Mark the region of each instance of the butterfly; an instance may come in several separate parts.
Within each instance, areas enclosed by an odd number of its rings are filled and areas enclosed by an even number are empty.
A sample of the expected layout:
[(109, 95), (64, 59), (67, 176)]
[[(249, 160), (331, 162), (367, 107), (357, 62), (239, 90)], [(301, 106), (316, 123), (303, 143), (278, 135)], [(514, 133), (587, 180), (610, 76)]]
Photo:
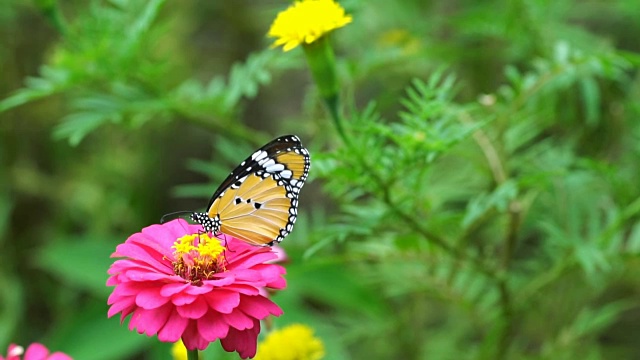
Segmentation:
[(297, 218), (298, 199), (300, 191), (308, 176), (310, 165), (310, 156), (308, 151), (301, 143), (299, 138), (293, 134), (276, 138), (253, 153), (229, 174), (213, 194), (208, 204), (206, 212), (194, 212), (190, 214), (191, 220), (203, 226), (204, 230), (215, 235), (224, 234), (232, 236), (253, 245), (271, 246), (282, 241), (292, 230)]

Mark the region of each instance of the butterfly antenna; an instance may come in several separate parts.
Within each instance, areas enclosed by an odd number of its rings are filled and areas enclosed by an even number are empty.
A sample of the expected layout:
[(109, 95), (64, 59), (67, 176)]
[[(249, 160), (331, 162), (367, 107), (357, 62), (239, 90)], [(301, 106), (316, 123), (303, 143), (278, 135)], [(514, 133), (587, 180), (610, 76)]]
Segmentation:
[(166, 222), (169, 218), (174, 219), (179, 217), (183, 215), (191, 214), (193, 212), (191, 211), (176, 211), (178, 212), (174, 212), (166, 214), (162, 216), (160, 222), (161, 224)]
[(233, 253), (236, 251), (234, 250), (233, 250), (229, 248), (228, 248), (229, 242), (227, 241), (226, 234), (222, 234), (224, 239), (225, 244), (224, 245), (225, 249), (227, 249), (229, 250), (229, 252)]

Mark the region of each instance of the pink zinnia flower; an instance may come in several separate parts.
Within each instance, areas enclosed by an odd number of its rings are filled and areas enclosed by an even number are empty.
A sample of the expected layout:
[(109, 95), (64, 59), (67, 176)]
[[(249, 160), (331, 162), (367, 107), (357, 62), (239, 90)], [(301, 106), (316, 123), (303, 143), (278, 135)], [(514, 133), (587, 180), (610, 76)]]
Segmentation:
[(116, 287), (108, 300), (110, 307), (108, 317), (121, 313), (121, 322), (131, 313), (129, 328), (150, 336), (157, 335), (159, 340), (166, 342), (176, 342), (181, 338), (187, 349), (205, 349), (210, 342), (220, 339), (225, 351), (236, 351), (244, 358), (255, 356), (261, 320), (271, 315), (279, 316), (283, 312), (276, 304), (261, 294), (261, 288), (283, 289), (286, 285), (284, 278), (285, 269), (278, 265), (267, 263), (277, 257), (270, 248), (252, 246), (230, 236), (222, 235), (220, 240), (203, 233), (200, 226), (190, 225), (182, 220), (175, 220), (165, 224), (150, 226), (129, 237), (124, 244), (119, 245), (112, 257), (126, 257), (117, 261), (110, 267), (107, 285)]
[(6, 358), (0, 355), (0, 360), (20, 360), (22, 355), (24, 354), (23, 360), (73, 360), (70, 356), (60, 352), (56, 352), (52, 354), (49, 354), (49, 350), (43, 345), (39, 343), (32, 343), (25, 352), (23, 347), (13, 344), (9, 345)]
[(278, 264), (279, 263), (287, 263), (289, 259), (287, 254), (285, 250), (280, 246), (276, 244), (271, 247), (272, 251), (276, 254), (276, 258), (272, 260), (271, 259), (268, 263)]

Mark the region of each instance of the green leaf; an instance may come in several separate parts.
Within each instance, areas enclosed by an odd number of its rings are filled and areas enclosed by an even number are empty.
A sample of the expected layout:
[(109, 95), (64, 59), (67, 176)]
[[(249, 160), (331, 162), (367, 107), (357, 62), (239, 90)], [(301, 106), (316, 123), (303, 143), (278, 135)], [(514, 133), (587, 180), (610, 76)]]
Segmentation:
[(115, 250), (115, 239), (107, 238), (67, 238), (49, 242), (39, 250), (35, 259), (38, 266), (59, 278), (62, 282), (80, 289), (89, 291), (98, 296), (104, 296), (109, 294), (111, 290), (106, 286), (107, 270), (114, 260), (109, 257)]
[(76, 146), (81, 142), (83, 138), (96, 129), (106, 123), (113, 120), (118, 121), (119, 118), (112, 115), (95, 112), (80, 112), (68, 115), (64, 117), (61, 124), (56, 127), (53, 134), (55, 139), (63, 139), (67, 138), (71, 146)]
[(564, 336), (576, 341), (581, 338), (594, 335), (604, 330), (615, 322), (623, 312), (635, 307), (634, 302), (624, 301), (615, 301), (597, 308), (586, 308), (582, 310), (566, 330)]
[(0, 113), (8, 110), (58, 93), (68, 88), (71, 84), (70, 72), (66, 69), (43, 65), (40, 70), (41, 77), (30, 77), (26, 79), (24, 88), (18, 90), (10, 96), (0, 101)]
[(518, 193), (518, 186), (514, 180), (507, 180), (490, 193), (483, 193), (478, 195), (470, 200), (467, 206), (467, 210), (464, 218), (462, 222), (463, 227), (467, 227), (484, 215), (488, 213), (489, 210), (495, 210), (502, 214), (507, 211), (509, 202), (515, 199)]
[(600, 119), (600, 107), (601, 103), (599, 87), (595, 79), (588, 77), (579, 82), (584, 104), (584, 109), (586, 116), (585, 121), (588, 126), (593, 126), (597, 125)]
[(126, 325), (121, 325), (117, 314), (112, 318), (107, 318), (107, 310), (106, 299), (102, 301), (89, 303), (86, 307), (77, 309), (76, 315), (65, 323), (59, 325), (46, 341), (47, 347), (52, 350), (61, 351), (76, 359), (104, 360), (129, 358), (133, 354), (153, 345), (157, 340), (148, 337), (129, 330)]
[(378, 292), (363, 285), (354, 274), (343, 270), (341, 263), (329, 262), (314, 262), (308, 261), (299, 265), (291, 265), (287, 267), (288, 296), (297, 296), (299, 302), (305, 298), (310, 298), (342, 311), (356, 312), (363, 314), (378, 314), (384, 311), (385, 305), (381, 300)]

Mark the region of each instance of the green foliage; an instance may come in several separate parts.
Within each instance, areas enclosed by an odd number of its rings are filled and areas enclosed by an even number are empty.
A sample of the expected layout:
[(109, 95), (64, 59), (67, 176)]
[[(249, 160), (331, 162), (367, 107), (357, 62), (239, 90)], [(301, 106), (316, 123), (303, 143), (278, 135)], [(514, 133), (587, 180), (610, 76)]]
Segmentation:
[[(640, 121), (640, 49), (637, 42), (639, 8), (634, 0), (589, 3), (570, 0), (497, 2), (343, 1), (354, 22), (330, 35), (337, 55), (342, 105), (334, 118), (323, 106), (298, 49), (285, 53), (269, 48), (264, 36), (280, 5), (116, 0), (62, 3), (39, 1), (27, 6), (16, 0), (0, 6), (0, 33), (10, 41), (0, 47), (0, 63), (9, 75), (0, 88), (0, 281), (0, 298), (0, 345), (38, 341), (82, 359), (167, 358), (168, 346), (129, 331), (115, 319), (106, 319), (106, 272), (116, 245), (165, 213), (183, 209), (199, 210), (230, 170), (274, 134), (297, 133), (309, 148), (312, 160), (310, 183), (302, 190), (300, 215), (294, 231), (283, 243), (289, 257), (286, 289), (272, 297), (286, 312), (274, 325), (302, 322), (312, 326), (327, 346), (327, 359), (582, 359), (637, 358), (640, 233)], [(203, 354), (209, 358), (236, 358), (213, 345)]]
[[(271, 78), (269, 67), (274, 66), (287, 67), (269, 51), (253, 54), (243, 63), (238, 63), (231, 67), (228, 79), (216, 75), (204, 85), (199, 79), (191, 78), (180, 81), (164, 75), (177, 70), (181, 64), (169, 57), (174, 49), (166, 49), (160, 46), (162, 31), (165, 26), (157, 19), (164, 0), (145, 2), (113, 2), (106, 4), (92, 3), (82, 16), (66, 29), (66, 41), (56, 49), (51, 64), (41, 66), (39, 77), (28, 77), (25, 86), (0, 102), (0, 113), (39, 99), (64, 94), (70, 97), (68, 114), (62, 118), (54, 133), (55, 138), (68, 140), (73, 145), (78, 145), (86, 135), (109, 123), (124, 124), (134, 129), (148, 122), (182, 116), (201, 125), (238, 136), (248, 137), (247, 130), (236, 124), (232, 128), (231, 123), (241, 99), (256, 97), (259, 86), (269, 83)], [(218, 119), (213, 123), (208, 122), (210, 115)]]

